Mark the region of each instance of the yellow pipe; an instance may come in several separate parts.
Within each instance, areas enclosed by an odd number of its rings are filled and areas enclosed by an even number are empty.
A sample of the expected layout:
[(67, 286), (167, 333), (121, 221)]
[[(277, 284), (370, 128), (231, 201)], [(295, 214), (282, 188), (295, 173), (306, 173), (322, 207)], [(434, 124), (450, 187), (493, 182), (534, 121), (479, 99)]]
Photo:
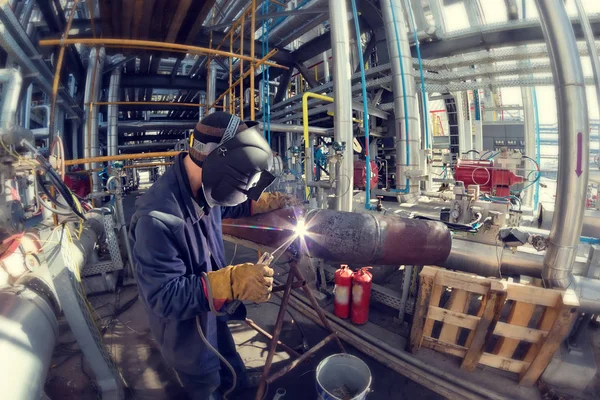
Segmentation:
[[(48, 39), (40, 40), (39, 43), (42, 46), (56, 46), (82, 44), (94, 46), (116, 47), (131, 46), (155, 50), (182, 51), (191, 54), (209, 54), (232, 58), (237, 58), (252, 62), (259, 61), (252, 57), (225, 51), (203, 47), (153, 41), (126, 39), (100, 38), (98, 39), (81, 38), (76, 39)], [(271, 62), (265, 62), (267, 65), (279, 68), (285, 68), (287, 67)]]
[[(305, 92), (302, 97), (302, 109), (303, 129), (303, 133), (305, 145), (305, 183), (309, 176), (309, 168), (312, 168), (312, 160), (309, 166), (307, 159), (313, 160), (312, 153), (309, 157), (310, 144), (309, 137), (308, 104), (308, 98), (314, 98), (329, 102), (334, 102), (334, 99), (331, 97), (318, 94), (310, 92)], [(309, 197), (309, 188), (306, 184), (305, 190), (307, 200)]]
[(120, 161), (138, 159), (148, 159), (153, 158), (172, 157), (177, 156), (181, 151), (170, 151), (168, 152), (158, 152), (146, 153), (128, 154), (124, 154), (112, 156), (103, 156), (70, 160), (65, 160), (65, 165), (67, 166), (83, 164), (100, 162), (115, 161)]
[[(59, 52), (57, 61), (55, 71), (52, 89), (52, 93), (50, 113), (49, 127), (49, 131), (52, 135), (56, 135), (55, 128), (55, 124), (57, 95), (64, 57), (65, 51), (65, 46), (61, 46)], [(64, 32), (62, 37), (67, 38), (77, 9), (77, 5), (80, 0), (75, 0), (73, 3), (71, 12)]]

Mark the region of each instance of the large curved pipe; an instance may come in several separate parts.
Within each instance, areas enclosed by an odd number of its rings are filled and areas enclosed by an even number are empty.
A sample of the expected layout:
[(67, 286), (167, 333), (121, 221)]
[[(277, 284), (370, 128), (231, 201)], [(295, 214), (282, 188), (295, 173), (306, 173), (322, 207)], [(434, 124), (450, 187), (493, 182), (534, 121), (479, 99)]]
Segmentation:
[[(107, 117), (108, 121), (107, 142), (108, 156), (118, 155), (118, 130), (119, 108), (118, 104), (112, 104), (108, 106)], [(108, 97), (108, 102), (119, 102), (119, 97), (121, 74), (122, 69), (119, 67), (113, 70), (110, 77)]]
[(55, 313), (47, 301), (33, 291), (21, 286), (15, 286), (0, 290), (0, 356), (0, 363), (3, 367), (0, 376), (0, 386), (2, 390), (2, 397), (8, 399), (39, 399), (43, 397), (43, 387), (50, 364), (58, 332), (58, 325)]
[(550, 287), (567, 288), (571, 281), (571, 270), (574, 263), (582, 228), (587, 188), (588, 174), (587, 161), (589, 157), (589, 126), (584, 78), (576, 40), (563, 0), (536, 0), (537, 7), (550, 58), (555, 85), (558, 113), (559, 151), (559, 165), (555, 211), (549, 238), (549, 244), (544, 261), (543, 278)]
[[(313, 256), (332, 262), (351, 262), (356, 264), (419, 265), (439, 265), (444, 262), (450, 252), (452, 241), (448, 228), (443, 223), (376, 214), (342, 212), (330, 210), (310, 210), (304, 217), (305, 234), (300, 242), (299, 250)], [(260, 214), (249, 218), (223, 221), (223, 233), (232, 236), (267, 246), (276, 247), (294, 238), (297, 216), (302, 215), (301, 211), (290, 209), (283, 209), (264, 214)]]
[[(451, 252), (447, 259), (439, 265), (447, 268), (475, 274), (486, 277), (494, 277), (499, 278), (507, 276), (513, 276), (524, 275), (536, 278), (542, 277), (544, 254), (521, 249), (514, 252), (501, 246), (496, 246), (488, 244), (473, 242), (454, 238), (452, 242), (452, 247)], [(573, 272), (577, 274), (583, 274), (587, 267), (585, 261), (577, 261), (574, 265)]]

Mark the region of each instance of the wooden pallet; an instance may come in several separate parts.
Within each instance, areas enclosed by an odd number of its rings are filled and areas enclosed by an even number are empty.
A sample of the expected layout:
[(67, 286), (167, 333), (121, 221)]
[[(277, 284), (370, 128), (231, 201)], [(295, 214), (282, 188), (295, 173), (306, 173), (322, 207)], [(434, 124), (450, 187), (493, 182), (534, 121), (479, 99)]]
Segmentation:
[[(434, 267), (424, 267), (420, 275), (420, 285), (409, 345), (410, 352), (416, 352), (421, 346), (462, 358), (461, 368), (472, 371), (480, 364), (519, 374), (519, 385), (530, 386), (536, 382), (567, 335), (578, 314), (579, 303), (573, 290), (559, 291), (449, 271)], [(442, 295), (449, 292), (449, 300), (441, 306)], [(477, 312), (468, 313), (475, 306)]]

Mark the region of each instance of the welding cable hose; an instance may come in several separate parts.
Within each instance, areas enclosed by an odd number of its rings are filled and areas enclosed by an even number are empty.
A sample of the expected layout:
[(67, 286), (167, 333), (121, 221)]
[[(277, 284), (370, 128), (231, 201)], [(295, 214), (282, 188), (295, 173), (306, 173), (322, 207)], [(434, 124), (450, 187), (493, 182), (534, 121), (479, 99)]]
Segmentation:
[(237, 385), (237, 375), (234, 369), (231, 365), (220, 353), (216, 348), (212, 346), (206, 338), (203, 332), (200, 321), (200, 318), (197, 314), (196, 319), (196, 324), (199, 335), (201, 339), (208, 349), (216, 355), (219, 359), (228, 369), (232, 375), (232, 383), (230, 388), (223, 394), (223, 399), (227, 400), (229, 395), (234, 391)]

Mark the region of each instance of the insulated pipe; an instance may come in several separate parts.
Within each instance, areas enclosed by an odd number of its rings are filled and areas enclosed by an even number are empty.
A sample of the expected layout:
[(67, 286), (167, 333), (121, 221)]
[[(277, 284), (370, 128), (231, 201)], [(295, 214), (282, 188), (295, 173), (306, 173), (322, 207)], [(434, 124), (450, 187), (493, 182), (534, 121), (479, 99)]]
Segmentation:
[[(283, 132), (304, 133), (304, 127), (299, 125), (284, 124), (274, 123), (270, 123), (270, 130), (273, 132)], [(313, 134), (324, 136), (333, 136), (333, 131), (331, 128), (327, 128), (314, 126), (308, 126), (308, 133)], [(264, 129), (264, 125), (261, 121), (259, 124), (260, 129)]]
[[(209, 106), (214, 105), (216, 97), (216, 93), (217, 71), (217, 66), (214, 61), (209, 64), (209, 85), (207, 97), (208, 98), (207, 105)], [(208, 109), (208, 114), (215, 112), (215, 107)]]
[(589, 125), (584, 77), (574, 32), (562, 0), (536, 0), (542, 28), (549, 52), (555, 86), (558, 112), (559, 152), (557, 191), (554, 216), (544, 263), (542, 278), (550, 287), (567, 288), (571, 281), (571, 274), (582, 229), (588, 180), (589, 140)]
[(329, 0), (329, 15), (333, 61), (334, 95), (335, 102), (334, 115), (334, 140), (341, 143), (345, 143), (341, 168), (341, 173), (345, 178), (340, 177), (336, 189), (336, 209), (340, 211), (353, 211), (353, 127), (352, 114), (353, 116), (351, 81), (352, 70), (350, 58), (350, 36), (349, 31), (347, 1)]
[[(105, 55), (105, 51), (102, 47), (98, 52), (93, 50), (90, 52), (86, 76), (86, 84), (84, 94), (84, 116), (85, 120), (84, 127), (84, 157), (87, 158), (99, 156), (99, 148), (98, 125), (97, 119), (98, 115), (98, 108), (90, 105), (90, 103), (95, 103), (100, 99), (102, 71)], [(100, 179), (95, 173), (92, 178), (94, 191), (100, 191)], [(88, 169), (95, 169), (98, 165), (92, 164)]]
[[(299, 251), (332, 262), (350, 262), (358, 264), (398, 265), (439, 265), (449, 256), (452, 242), (449, 230), (443, 223), (376, 214), (354, 213), (315, 209), (307, 212), (304, 218), (305, 233), (299, 243)], [(290, 244), (295, 237), (296, 219), (303, 212), (293, 209), (283, 209), (247, 218), (223, 221), (223, 234), (235, 237), (266, 246), (277, 247), (288, 241)]]
[[(119, 109), (117, 104), (112, 104), (108, 106), (107, 115), (108, 124), (107, 141), (108, 155), (111, 156), (118, 154), (118, 125)], [(108, 97), (108, 102), (119, 102), (119, 97), (121, 74), (122, 69), (120, 67), (114, 69), (111, 74), (110, 79)]]
[[(128, 120), (120, 121), (116, 126), (118, 131), (127, 133), (149, 131), (156, 131), (176, 129), (192, 129), (196, 126), (197, 122), (194, 118), (194, 120), (152, 120), (148, 121)], [(102, 122), (98, 128), (102, 131), (109, 131), (109, 123), (104, 124)], [(135, 135), (130, 138), (135, 140)]]
[(0, 386), (2, 390), (2, 397), (8, 399), (41, 399), (44, 394), (44, 385), (58, 334), (58, 324), (55, 313), (47, 300), (33, 291), (22, 286), (4, 287), (0, 292), (0, 350), (0, 363), (3, 367), (0, 376)]
[[(502, 248), (502, 246), (497, 246), (457, 239), (455, 237), (452, 242), (452, 248), (450, 254), (446, 260), (439, 265), (447, 268), (465, 272), (473, 273), (485, 277), (495, 277), (499, 278), (503, 276), (514, 275), (524, 275), (540, 278), (543, 267), (543, 255), (521, 251), (513, 252)], [(585, 267), (584, 265), (580, 265), (582, 272)]]
[(407, 170), (419, 169), (419, 129), (418, 106), (415, 85), (415, 77), (405, 18), (401, 0), (381, 0), (381, 8), (388, 46), (392, 75), (392, 84), (394, 96), (394, 105), (396, 148), (396, 184), (400, 193), (410, 194), (419, 192), (419, 181), (408, 181)]
[(2, 97), (2, 105), (0, 111), (0, 127), (3, 128), (9, 129), (13, 128), (16, 122), (16, 113), (18, 106), (19, 98), (22, 86), (23, 80), (21, 73), (15, 68), (0, 69), (0, 82), (3, 86)]
[[(536, 153), (536, 133), (535, 114), (533, 96), (533, 88), (527, 87), (521, 87), (524, 116), (525, 155), (526, 155), (535, 159)], [(533, 208), (534, 204), (534, 197), (535, 185), (529, 185), (528, 189), (524, 192), (523, 205), (529, 208)]]

